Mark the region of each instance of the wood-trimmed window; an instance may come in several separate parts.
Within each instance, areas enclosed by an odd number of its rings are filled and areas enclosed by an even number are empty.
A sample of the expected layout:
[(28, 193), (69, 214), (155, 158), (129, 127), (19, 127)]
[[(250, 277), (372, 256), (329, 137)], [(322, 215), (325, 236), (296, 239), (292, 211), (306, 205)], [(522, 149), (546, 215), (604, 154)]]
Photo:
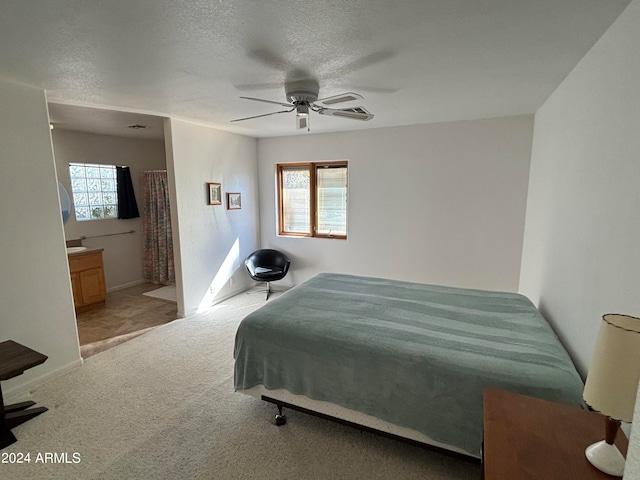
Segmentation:
[(300, 236), (347, 239), (348, 161), (337, 161), (335, 162), (318, 162), (277, 164), (278, 234), (285, 236)]

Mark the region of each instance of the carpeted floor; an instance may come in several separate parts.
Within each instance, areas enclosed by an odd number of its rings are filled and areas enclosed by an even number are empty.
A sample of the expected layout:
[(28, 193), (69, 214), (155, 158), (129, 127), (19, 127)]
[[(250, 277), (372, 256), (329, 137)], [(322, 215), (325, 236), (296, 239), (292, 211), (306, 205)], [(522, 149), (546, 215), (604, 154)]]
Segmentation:
[(259, 287), (218, 305), (207, 313), (166, 324), (130, 341), (87, 359), (81, 367), (6, 400), (10, 402), (31, 399), (51, 410), (14, 429), (19, 441), (0, 452), (30, 454), (30, 463), (0, 465), (0, 478), (5, 479), (366, 479), (474, 480), (480, 478), (480, 465), (376, 436), (287, 409), (288, 423), (281, 427), (272, 426), (269, 421), (276, 411), (275, 407), (233, 391), (233, 340), (238, 323), (247, 314), (264, 303), (264, 290)]

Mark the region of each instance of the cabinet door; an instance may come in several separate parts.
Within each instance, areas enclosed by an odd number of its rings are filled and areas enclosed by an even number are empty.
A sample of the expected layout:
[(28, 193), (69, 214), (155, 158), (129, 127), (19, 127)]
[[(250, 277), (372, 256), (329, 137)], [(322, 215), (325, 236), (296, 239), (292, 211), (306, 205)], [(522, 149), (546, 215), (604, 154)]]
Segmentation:
[(82, 301), (83, 305), (104, 301), (106, 297), (106, 295), (103, 272), (102, 268), (97, 268), (79, 272), (82, 294)]
[(80, 278), (80, 273), (71, 273), (71, 282), (74, 302), (74, 306), (76, 307), (82, 306), (83, 302), (82, 295), (82, 288)]

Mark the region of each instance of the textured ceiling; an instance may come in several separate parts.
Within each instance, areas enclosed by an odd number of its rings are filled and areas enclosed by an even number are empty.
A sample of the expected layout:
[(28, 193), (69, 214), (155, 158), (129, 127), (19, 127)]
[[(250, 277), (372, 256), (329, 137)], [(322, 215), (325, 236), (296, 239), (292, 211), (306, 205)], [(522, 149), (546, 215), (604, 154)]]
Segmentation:
[(306, 0), (206, 0), (184, 1), (157, 0), (3, 0), (0, 10), (0, 78), (46, 89), (49, 102), (105, 108), (180, 118), (255, 137), (296, 135), (294, 112), (230, 124), (232, 119), (282, 110), (279, 106), (239, 99), (241, 95), (285, 102), (284, 83), (290, 80), (313, 78), (320, 83), (320, 98), (352, 90), (366, 97), (362, 104), (376, 116), (367, 122), (311, 114), (311, 133), (459, 120), (534, 113), (631, 0)]
[(55, 129), (73, 130), (85, 132), (155, 141), (164, 141), (164, 131), (163, 118), (159, 116), (104, 109), (63, 104), (49, 103), (49, 110), (50, 120)]

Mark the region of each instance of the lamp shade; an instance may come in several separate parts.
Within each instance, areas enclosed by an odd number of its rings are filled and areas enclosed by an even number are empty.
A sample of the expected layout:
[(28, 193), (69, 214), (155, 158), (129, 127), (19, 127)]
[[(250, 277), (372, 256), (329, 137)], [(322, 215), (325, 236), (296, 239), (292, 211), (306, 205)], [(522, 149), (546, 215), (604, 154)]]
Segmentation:
[(602, 321), (583, 394), (584, 401), (593, 409), (615, 420), (626, 422), (632, 421), (640, 376), (640, 319), (631, 316), (616, 314), (607, 314), (602, 317)]

